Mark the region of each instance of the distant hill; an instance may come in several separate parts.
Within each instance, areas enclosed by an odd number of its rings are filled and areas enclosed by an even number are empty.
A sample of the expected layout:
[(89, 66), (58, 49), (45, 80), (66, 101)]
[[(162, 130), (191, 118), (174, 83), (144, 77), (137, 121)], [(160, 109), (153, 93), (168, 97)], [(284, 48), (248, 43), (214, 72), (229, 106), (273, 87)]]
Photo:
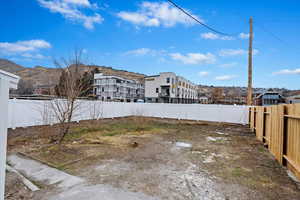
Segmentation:
[(0, 59), (0, 69), (1, 69), (8, 72), (16, 74), (18, 72), (24, 69), (25, 68), (21, 66), (16, 64), (16, 63), (13, 62), (6, 59)]
[[(214, 89), (217, 88), (221, 88), (225, 96), (242, 96), (246, 97), (247, 95), (247, 87), (237, 87), (231, 86), (233, 87), (219, 86), (213, 86), (199, 85), (198, 87), (199, 89), (198, 90), (202, 95), (209, 96), (212, 94)], [(284, 96), (285, 97), (289, 96), (298, 95), (300, 94), (300, 90), (291, 90), (284, 88), (253, 88), (254, 95), (257, 94), (261, 93), (269, 89), (271, 89), (274, 91), (278, 92)]]
[[(42, 86), (49, 85), (47, 86), (55, 85), (58, 83), (61, 71), (60, 69), (56, 68), (49, 68), (41, 66), (37, 66), (32, 68), (28, 68), (17, 64), (13, 62), (6, 59), (0, 59), (0, 69), (6, 71), (10, 72), (19, 76), (20, 76), (23, 81), (29, 83), (34, 87)], [(98, 68), (100, 72), (106, 75), (114, 75), (136, 80), (143, 81), (145, 75), (139, 73), (129, 72), (124, 70), (120, 70), (114, 69), (111, 67), (92, 65), (83, 65), (81, 69), (83, 71), (82, 72), (91, 70), (97, 68)]]

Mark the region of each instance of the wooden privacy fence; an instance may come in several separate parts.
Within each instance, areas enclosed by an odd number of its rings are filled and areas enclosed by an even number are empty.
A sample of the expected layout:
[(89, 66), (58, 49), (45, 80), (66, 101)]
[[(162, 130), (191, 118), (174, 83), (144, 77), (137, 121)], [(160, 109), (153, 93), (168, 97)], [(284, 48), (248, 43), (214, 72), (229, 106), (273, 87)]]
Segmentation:
[(295, 174), (300, 179), (300, 104), (289, 104), (291, 105), (262, 106), (250, 107), (249, 118), (250, 127), (256, 134), (257, 139), (263, 142), (264, 144), (280, 163), (285, 166)]

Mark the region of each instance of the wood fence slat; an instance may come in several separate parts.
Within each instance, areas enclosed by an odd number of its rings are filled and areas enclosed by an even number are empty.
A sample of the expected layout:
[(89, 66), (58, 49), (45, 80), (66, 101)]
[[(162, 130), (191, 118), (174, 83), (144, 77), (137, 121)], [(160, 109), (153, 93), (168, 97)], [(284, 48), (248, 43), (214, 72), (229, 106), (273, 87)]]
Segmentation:
[(287, 166), (287, 168), (293, 172), (300, 179), (300, 104), (292, 104), (290, 105), (279, 105), (263, 107), (259, 106), (253, 107), (250, 108), (250, 128), (255, 131), (256, 136), (258, 140), (263, 141), (270, 151), (278, 161), (280, 163)]

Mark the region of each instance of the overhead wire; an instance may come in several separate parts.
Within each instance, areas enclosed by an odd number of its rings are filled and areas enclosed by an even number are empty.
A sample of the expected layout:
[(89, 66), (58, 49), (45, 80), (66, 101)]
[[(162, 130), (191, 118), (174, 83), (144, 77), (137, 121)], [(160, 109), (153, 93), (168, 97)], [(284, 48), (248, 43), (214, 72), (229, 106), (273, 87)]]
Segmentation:
[(228, 36), (232, 36), (232, 34), (225, 33), (217, 30), (202, 22), (191, 14), (184, 9), (178, 5), (173, 1), (171, 0), (167, 0), (167, 1), (178, 9), (186, 15), (201, 25), (205, 27), (211, 31), (213, 31), (215, 33), (222, 35)]

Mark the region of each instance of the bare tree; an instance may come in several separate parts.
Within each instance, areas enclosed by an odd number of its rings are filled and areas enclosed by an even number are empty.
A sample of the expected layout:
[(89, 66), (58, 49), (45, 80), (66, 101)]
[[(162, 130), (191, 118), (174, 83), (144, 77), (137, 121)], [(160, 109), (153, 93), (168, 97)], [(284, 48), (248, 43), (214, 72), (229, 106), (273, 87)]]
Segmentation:
[(82, 62), (82, 51), (74, 51), (74, 54), (68, 59), (54, 60), (55, 66), (61, 69), (61, 77), (59, 83), (55, 89), (57, 94), (59, 98), (50, 101), (50, 108), (56, 121), (59, 123), (59, 133), (58, 138), (53, 139), (56, 142), (61, 143), (66, 135), (69, 133), (70, 126), (71, 126), (70, 122), (76, 117), (76, 111), (78, 111), (80, 104), (80, 100), (77, 99), (87, 92), (91, 87), (91, 85), (86, 83), (84, 76), (84, 68), (86, 68)]

